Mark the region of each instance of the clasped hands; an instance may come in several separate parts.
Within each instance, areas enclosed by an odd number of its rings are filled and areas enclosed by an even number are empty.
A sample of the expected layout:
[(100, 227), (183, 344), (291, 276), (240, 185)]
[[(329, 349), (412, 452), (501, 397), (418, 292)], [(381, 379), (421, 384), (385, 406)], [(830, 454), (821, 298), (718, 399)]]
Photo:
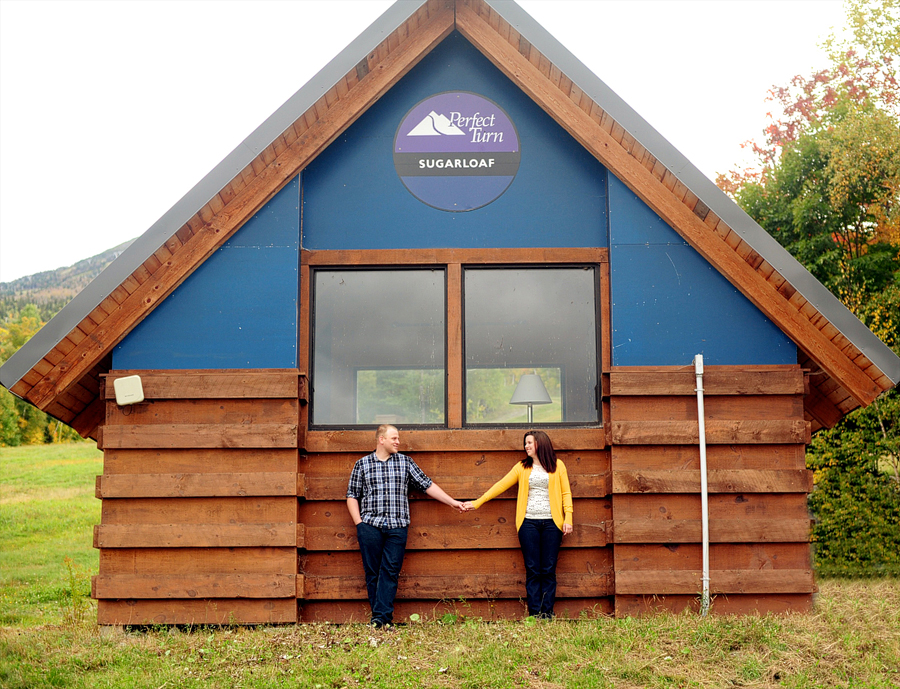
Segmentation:
[[(474, 510), (475, 508), (472, 501), (464, 501), (466, 502), (455, 501), (455, 504), (450, 505), (461, 514)], [(562, 531), (564, 536), (571, 534), (573, 530), (573, 525), (566, 523), (563, 526)]]

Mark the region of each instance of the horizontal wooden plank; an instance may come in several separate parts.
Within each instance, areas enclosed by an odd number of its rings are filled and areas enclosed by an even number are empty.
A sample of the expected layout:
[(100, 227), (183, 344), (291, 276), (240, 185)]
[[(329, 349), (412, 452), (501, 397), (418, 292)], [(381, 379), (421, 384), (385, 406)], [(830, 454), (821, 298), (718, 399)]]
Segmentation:
[(295, 497), (252, 496), (248, 497), (227, 497), (211, 498), (195, 497), (173, 498), (126, 498), (103, 500), (101, 506), (101, 524), (170, 524), (174, 523), (193, 524), (259, 524), (295, 522), (297, 517), (297, 501)]
[[(441, 451), (445, 452), (466, 451), (519, 450), (525, 430), (501, 429), (478, 429), (411, 430), (400, 428), (401, 452)], [(374, 441), (371, 431), (328, 431), (312, 430), (306, 433), (303, 448), (309, 453), (340, 452), (357, 453), (361, 456), (373, 451)], [(601, 428), (559, 429), (549, 431), (555, 449), (562, 451), (583, 450), (600, 450), (606, 447), (605, 431)]]
[[(514, 522), (504, 525), (445, 525), (425, 527), (410, 526), (407, 545), (408, 550), (419, 549), (427, 550), (440, 549), (477, 549), (520, 548)], [(303, 527), (305, 532), (304, 540), (297, 546), (310, 550), (354, 550), (358, 548), (355, 527), (346, 525), (308, 526)], [(563, 541), (564, 547), (601, 547), (607, 545), (606, 523), (579, 523)]]
[[(748, 421), (767, 421), (804, 420), (803, 400), (802, 395), (780, 396), (742, 395), (738, 396), (707, 396), (704, 401), (704, 417), (707, 424), (714, 421), (725, 422), (733, 420)], [(698, 409), (696, 397), (682, 396), (622, 396), (610, 398), (610, 420), (616, 422), (641, 421), (696, 421)]]
[(258, 370), (119, 370), (111, 371), (106, 377), (105, 399), (115, 400), (114, 380), (133, 375), (140, 376), (145, 399), (184, 399), (285, 398), (296, 399), (298, 392), (298, 379), (302, 372), (295, 369), (262, 369)]
[(297, 448), (297, 425), (261, 423), (249, 425), (163, 424), (143, 426), (105, 426), (103, 433), (103, 449), (112, 448)]
[[(813, 593), (778, 593), (776, 594), (752, 594), (748, 595), (734, 594), (713, 596), (709, 610), (711, 614), (745, 615), (754, 613), (759, 615), (791, 613), (807, 613), (813, 611)], [(667, 595), (640, 595), (620, 594), (615, 597), (615, 616), (620, 617), (631, 617), (665, 612), (678, 614), (685, 611), (700, 612), (699, 596), (679, 594)]]
[[(805, 470), (805, 448), (802, 444), (784, 445), (730, 445), (712, 445), (707, 447), (707, 465), (710, 470)], [(611, 466), (614, 471), (699, 470), (700, 464), (699, 445), (616, 445), (610, 449)]]
[[(808, 444), (810, 440), (810, 427), (808, 422), (797, 420), (773, 420), (760, 421), (706, 421), (706, 443), (714, 444)], [(695, 444), (699, 442), (699, 424), (695, 421), (628, 421), (611, 423), (612, 444)]]
[[(459, 527), (462, 533), (467, 529), (478, 527), (483, 531), (512, 529), (515, 533), (515, 492), (510, 492), (508, 497), (502, 497), (488, 502), (476, 510), (462, 514), (444, 504), (432, 499), (410, 500), (411, 528), (423, 530), (441, 527)], [(355, 530), (344, 500), (336, 501), (301, 501), (297, 513), (297, 520), (308, 527), (327, 527), (336, 531), (342, 529)], [(579, 499), (574, 501), (574, 524), (576, 533), (581, 525), (602, 523), (612, 518), (611, 500), (603, 498), (591, 499)]]
[[(812, 569), (811, 546), (807, 543), (715, 543), (709, 545), (709, 567), (715, 570), (775, 570), (779, 569), (802, 570)], [(703, 555), (701, 543), (691, 544), (618, 544), (614, 546), (614, 566), (617, 571), (630, 571), (635, 570), (661, 572), (691, 570), (699, 570), (702, 566)]]
[[(725, 519), (745, 520), (763, 519), (799, 519), (808, 518), (807, 496), (802, 493), (748, 494), (720, 494), (710, 494), (708, 500), (710, 521)], [(701, 519), (701, 499), (699, 494), (615, 494), (612, 499), (616, 519), (659, 521), (677, 519)]]
[[(812, 489), (812, 472), (806, 469), (787, 471), (757, 470), (719, 470), (707, 471), (708, 491), (712, 493), (735, 493), (754, 492), (758, 493), (801, 492), (809, 493)], [(679, 493), (700, 492), (701, 476), (699, 471), (642, 470), (612, 472), (612, 493)]]
[[(456, 573), (425, 575), (411, 575), (401, 572), (398, 585), (397, 598), (404, 599), (484, 598), (488, 599), (518, 597), (524, 595), (526, 578), (521, 574), (480, 574)], [(354, 576), (304, 576), (303, 598), (308, 600), (347, 599), (367, 599), (364, 575)], [(560, 573), (557, 577), (557, 595), (561, 597), (577, 596), (582, 597), (595, 597), (611, 595), (612, 589), (610, 572), (588, 573)]]
[(139, 404), (121, 407), (112, 402), (107, 402), (105, 426), (160, 426), (168, 424), (219, 425), (226, 426), (249, 426), (260, 424), (297, 425), (299, 417), (299, 401), (291, 399), (179, 400), (151, 400)]
[[(709, 590), (713, 594), (812, 593), (816, 591), (812, 569), (802, 569), (800, 570), (710, 570)], [(702, 571), (625, 571), (615, 571), (615, 594), (699, 594), (702, 590)]]
[(296, 574), (298, 563), (296, 547), (292, 545), (283, 547), (183, 548), (141, 548), (101, 549), (99, 553), (99, 571), (101, 575), (142, 574), (186, 575), (215, 573), (228, 574)]
[[(441, 550), (408, 550), (403, 563), (403, 572), (410, 575), (418, 574), (429, 575), (444, 572), (465, 572), (471, 574), (498, 574), (521, 573), (525, 570), (521, 549), (497, 549), (488, 558), (481, 549), (446, 549)], [(359, 551), (354, 549), (345, 551), (300, 551), (299, 556), (300, 572), (310, 576), (336, 576), (361, 575), (363, 571)], [(613, 571), (613, 547), (573, 548), (568, 546), (561, 549), (557, 569), (557, 573), (575, 573)]]
[[(462, 599), (396, 600), (393, 620), (407, 624), (411, 615), (416, 614), (423, 621), (440, 620), (446, 614), (455, 615), (457, 620), (469, 619), (491, 621), (523, 619), (528, 615), (521, 593), (513, 599), (490, 599), (468, 598)], [(304, 623), (326, 622), (331, 624), (364, 623), (369, 621), (371, 613), (367, 602), (359, 600), (345, 600), (313, 601), (301, 601), (300, 612), (300, 621)], [(614, 608), (612, 597), (592, 598), (570, 598), (558, 597), (554, 609), (558, 619), (591, 619), (612, 614)]]
[[(709, 523), (709, 542), (743, 543), (748, 542), (808, 542), (812, 522), (808, 519), (711, 519)], [(701, 542), (702, 536), (701, 520), (675, 519), (657, 519), (653, 520), (614, 520), (611, 543), (694, 543)]]
[[(787, 366), (764, 370), (750, 370), (738, 367), (705, 366), (702, 381), (705, 395), (802, 395), (804, 391), (803, 374), (799, 366)], [(660, 395), (696, 395), (696, 377), (692, 366), (688, 368), (670, 368), (643, 370), (632, 370), (613, 369), (610, 374), (610, 395), (633, 395), (637, 396)]]
[(459, 263), (469, 264), (488, 263), (508, 264), (513, 263), (599, 263), (608, 262), (609, 249), (603, 248), (592, 248), (543, 247), (522, 249), (510, 248), (438, 248), (414, 249), (335, 250), (301, 251), (301, 261), (303, 265), (384, 265), (409, 264), (432, 265)]
[(102, 524), (94, 527), (94, 548), (187, 547), (272, 547), (297, 545), (297, 526), (292, 523), (268, 524), (176, 524)]
[(106, 448), (103, 459), (103, 470), (106, 475), (119, 474), (202, 473), (207, 472), (238, 473), (297, 472), (298, 451), (294, 448), (243, 449), (237, 448), (154, 449), (134, 449)]
[(118, 474), (97, 476), (96, 498), (170, 497), (263, 496), (297, 496), (299, 474), (287, 472), (269, 473), (189, 473), (167, 474)]
[[(476, 499), (492, 486), (500, 476), (492, 476), (481, 478), (476, 478), (469, 476), (444, 476), (431, 474), (430, 478), (450, 495), (459, 500), (469, 500)], [(303, 480), (302, 493), (307, 500), (339, 500), (346, 497), (349, 474), (342, 477), (316, 477), (301, 475)], [(573, 498), (593, 498), (609, 495), (611, 491), (611, 476), (607, 473), (590, 475), (580, 474), (569, 474)], [(411, 499), (431, 499), (414, 492)], [(515, 497), (515, 486), (509, 492), (509, 497)]]
[[(400, 450), (409, 453), (424, 472), (436, 480), (445, 476), (460, 476), (483, 477), (496, 480), (503, 476), (525, 456), (521, 449), (510, 449), (495, 451), (465, 452), (422, 451), (413, 453), (404, 448)], [(337, 477), (347, 480), (355, 463), (362, 455), (358, 453), (301, 453), (299, 459), (300, 471), (311, 477)], [(608, 472), (610, 450), (596, 450), (560, 451), (556, 454), (565, 464), (571, 479), (580, 474), (600, 474)], [(365, 454), (372, 452), (372, 447)]]
[(194, 625), (257, 624), (280, 624), (295, 623), (299, 617), (296, 598), (276, 599), (184, 599), (138, 600), (134, 599), (118, 600), (98, 600), (98, 624), (126, 626), (169, 624)]
[(174, 598), (178, 599), (251, 598), (279, 598), (296, 597), (296, 576), (289, 574), (223, 574), (219, 573), (205, 574), (200, 573), (191, 575), (139, 574), (96, 575), (92, 579), (92, 599), (159, 599)]

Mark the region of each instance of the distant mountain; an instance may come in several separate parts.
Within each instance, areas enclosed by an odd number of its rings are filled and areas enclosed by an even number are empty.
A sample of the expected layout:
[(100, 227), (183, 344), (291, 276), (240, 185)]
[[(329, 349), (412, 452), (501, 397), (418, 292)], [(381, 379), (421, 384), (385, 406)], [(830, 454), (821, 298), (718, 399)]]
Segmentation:
[(0, 320), (17, 311), (27, 304), (36, 304), (43, 320), (48, 320), (54, 315), (130, 245), (133, 239), (120, 245), (67, 267), (63, 267), (30, 275), (8, 282), (0, 282)]

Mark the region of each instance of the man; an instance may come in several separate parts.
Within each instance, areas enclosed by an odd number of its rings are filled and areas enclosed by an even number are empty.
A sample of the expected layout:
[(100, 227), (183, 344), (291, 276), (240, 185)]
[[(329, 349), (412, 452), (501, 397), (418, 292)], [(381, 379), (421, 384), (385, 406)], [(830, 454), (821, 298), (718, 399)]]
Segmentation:
[(347, 493), (347, 507), (355, 524), (365, 574), (368, 597), (371, 609), (371, 625), (379, 628), (392, 623), (399, 575), (404, 557), (410, 520), (408, 498), (410, 484), (431, 497), (462, 512), (466, 512), (464, 504), (452, 498), (427, 476), (409, 456), (399, 453), (399, 430), (391, 425), (381, 425), (376, 432), (376, 448), (374, 452), (358, 460), (351, 473)]

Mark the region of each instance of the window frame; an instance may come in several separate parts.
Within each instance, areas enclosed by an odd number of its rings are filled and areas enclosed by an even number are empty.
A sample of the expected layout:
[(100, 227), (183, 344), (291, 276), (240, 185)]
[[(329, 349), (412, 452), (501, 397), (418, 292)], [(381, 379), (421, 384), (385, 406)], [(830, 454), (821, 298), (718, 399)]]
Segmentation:
[[(317, 272), (339, 271), (344, 272), (371, 272), (396, 273), (406, 271), (437, 271), (443, 274), (443, 289), (442, 293), (444, 326), (443, 341), (444, 364), (443, 369), (445, 373), (444, 388), (444, 422), (437, 424), (403, 424), (417, 428), (445, 428), (447, 417), (446, 367), (447, 361), (446, 319), (448, 294), (447, 285), (447, 271), (445, 265), (437, 264), (433, 265), (384, 265), (370, 266), (342, 265), (315, 266), (309, 274), (310, 283), (309, 292), (310, 309), (309, 313), (310, 325), (310, 335), (307, 359), (310, 383), (309, 387), (310, 397), (314, 396), (315, 380), (313, 374), (315, 366), (315, 350), (314, 346), (316, 317), (315, 308), (315, 276)], [(319, 430), (335, 430), (369, 428), (375, 428), (376, 424), (331, 424), (310, 422), (310, 427)], [(354, 404), (358, 405), (357, 390), (354, 390)], [(385, 371), (396, 367), (380, 367)], [(310, 407), (311, 417), (314, 410)], [(441, 370), (439, 366), (435, 370)]]
[[(438, 426), (403, 425), (413, 431), (491, 433), (506, 429), (517, 435), (525, 424), (490, 425), (486, 424), (465, 425), (465, 370), (463, 331), (463, 268), (468, 267), (498, 268), (509, 267), (567, 267), (591, 265), (595, 268), (596, 323), (599, 330), (597, 349), (598, 422), (557, 423), (540, 426), (550, 429), (604, 429), (604, 421), (609, 418), (605, 379), (610, 367), (609, 251), (605, 248), (551, 248), (516, 249), (399, 249), (302, 251), (300, 270), (300, 305), (298, 341), (298, 364), (303, 376), (310, 372), (314, 322), (311, 282), (315, 270), (434, 268), (443, 270), (445, 275), (445, 387), (446, 405), (445, 424)], [(310, 425), (309, 404), (303, 404), (300, 415), (301, 435), (327, 434), (332, 447), (334, 432), (346, 432), (348, 441), (358, 433), (370, 434), (369, 425), (337, 426)]]
[[(463, 422), (461, 427), (473, 429), (506, 428), (520, 428), (526, 431), (528, 427), (550, 429), (557, 428), (602, 427), (604, 418), (601, 399), (602, 355), (602, 332), (606, 331), (601, 319), (602, 285), (600, 264), (582, 261), (577, 263), (513, 263), (505, 262), (500, 264), (488, 263), (467, 263), (462, 265), (461, 299), (463, 336), (462, 349)], [(601, 335), (595, 342), (595, 367), (596, 375), (594, 399), (598, 419), (594, 421), (539, 423), (528, 424), (528, 422), (499, 424), (469, 422), (465, 417), (467, 395), (466, 391), (467, 377), (465, 342), (465, 272), (468, 267), (477, 270), (491, 270), (518, 269), (527, 270), (578, 269), (591, 268), (593, 273), (594, 322), (601, 329)], [(562, 399), (562, 412), (565, 416), (566, 400)], [(534, 367), (541, 368), (542, 364), (534, 363)]]

